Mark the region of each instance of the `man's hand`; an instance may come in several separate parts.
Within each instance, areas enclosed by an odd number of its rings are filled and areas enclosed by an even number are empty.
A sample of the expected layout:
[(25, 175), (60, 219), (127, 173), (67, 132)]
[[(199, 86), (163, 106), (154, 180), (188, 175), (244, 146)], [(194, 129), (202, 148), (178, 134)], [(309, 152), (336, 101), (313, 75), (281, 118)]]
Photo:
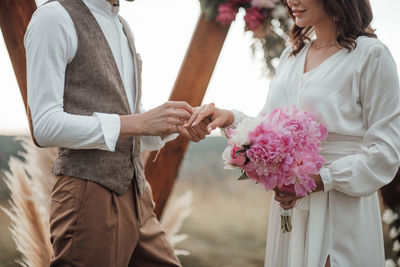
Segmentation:
[(204, 120), (200, 122), (197, 126), (189, 127), (179, 127), (179, 133), (186, 138), (189, 139), (194, 142), (198, 142), (203, 139), (208, 135), (211, 133), (207, 130), (207, 125), (212, 121), (208, 118), (205, 118)]
[(170, 134), (179, 132), (179, 127), (186, 123), (186, 121), (192, 116), (192, 107), (184, 101), (169, 101), (157, 107), (142, 114), (120, 115), (121, 123), (120, 138), (142, 135), (165, 136)]

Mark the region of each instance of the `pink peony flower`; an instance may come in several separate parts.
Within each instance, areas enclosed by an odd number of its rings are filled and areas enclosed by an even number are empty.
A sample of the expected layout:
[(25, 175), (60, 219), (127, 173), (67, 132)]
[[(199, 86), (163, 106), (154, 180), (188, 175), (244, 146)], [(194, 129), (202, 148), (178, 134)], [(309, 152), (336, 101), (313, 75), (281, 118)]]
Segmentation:
[(244, 148), (240, 147), (239, 147), (234, 144), (230, 154), (231, 159), (230, 163), (234, 165), (241, 166), (243, 166), (245, 163), (247, 159), (246, 156), (246, 152)]
[(230, 2), (226, 2), (228, 3), (223, 3), (219, 5), (218, 10), (218, 15), (216, 19), (219, 22), (224, 26), (228, 26), (235, 18), (238, 11), (238, 7), (234, 4)]
[(257, 7), (251, 7), (247, 9), (246, 10), (246, 14), (244, 18), (244, 19), (246, 23), (246, 29), (251, 30), (255, 30), (260, 26), (261, 26), (264, 21), (266, 17), (263, 13), (263, 11), (261, 8)]

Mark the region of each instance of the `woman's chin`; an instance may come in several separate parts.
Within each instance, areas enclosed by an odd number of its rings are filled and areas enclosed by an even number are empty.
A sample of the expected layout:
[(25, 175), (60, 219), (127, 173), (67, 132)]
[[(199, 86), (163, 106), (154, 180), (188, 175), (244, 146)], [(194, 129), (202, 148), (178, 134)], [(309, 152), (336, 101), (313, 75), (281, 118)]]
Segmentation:
[(302, 19), (296, 18), (295, 21), (296, 26), (303, 28), (305, 28), (311, 26), (313, 25), (310, 23), (306, 23), (308, 22)]

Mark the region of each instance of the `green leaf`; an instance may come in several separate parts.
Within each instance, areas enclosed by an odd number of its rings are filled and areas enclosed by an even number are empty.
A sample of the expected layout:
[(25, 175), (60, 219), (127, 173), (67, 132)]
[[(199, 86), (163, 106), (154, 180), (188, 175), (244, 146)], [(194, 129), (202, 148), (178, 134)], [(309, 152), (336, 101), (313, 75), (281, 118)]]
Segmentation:
[(243, 174), (237, 179), (240, 180), (248, 180), (249, 178), (245, 172), (241, 173)]

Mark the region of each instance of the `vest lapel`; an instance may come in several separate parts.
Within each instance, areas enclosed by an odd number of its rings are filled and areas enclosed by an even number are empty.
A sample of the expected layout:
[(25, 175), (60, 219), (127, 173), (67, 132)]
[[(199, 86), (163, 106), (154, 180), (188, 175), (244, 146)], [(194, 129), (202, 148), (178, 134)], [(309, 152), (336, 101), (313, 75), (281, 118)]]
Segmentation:
[(120, 21), (123, 26), (124, 31), (126, 35), (133, 55), (134, 55), (135, 71), (135, 79), (136, 97), (135, 102), (136, 104), (135, 109), (135, 113), (139, 113), (140, 111), (141, 91), (141, 82), (142, 62), (139, 53), (137, 53), (134, 41), (133, 35), (128, 24), (125, 19), (123, 19), (120, 15), (119, 17)]
[[(121, 95), (123, 99), (124, 103), (124, 108), (128, 109), (131, 114), (125, 88), (117, 65), (114, 56), (110, 47), (97, 21), (94, 16), (90, 10), (82, 0), (57, 0), (67, 10), (71, 17), (74, 16), (76, 20), (82, 19), (81, 16), (82, 12), (86, 15), (86, 20), (89, 24), (89, 29), (86, 30), (91, 31), (99, 34), (95, 34), (93, 42), (99, 42), (99, 46), (104, 47), (104, 56), (105, 60), (110, 66), (110, 74), (115, 76), (118, 81), (120, 85), (117, 89)], [(63, 5), (65, 1), (70, 3), (67, 5)], [(77, 10), (80, 10), (77, 16), (75, 16)], [(96, 31), (93, 31), (93, 28), (96, 28)], [(73, 8), (69, 8), (71, 4)]]
[[(119, 17), (120, 21), (122, 25), (128, 40), (131, 49), (134, 56), (135, 68), (135, 76), (136, 100), (135, 113), (140, 113), (140, 106), (142, 90), (141, 85), (141, 80), (142, 64), (140, 56), (137, 52), (134, 43), (134, 39), (131, 31), (126, 21), (120, 16)], [(144, 171), (144, 166), (141, 157), (141, 139), (139, 135), (134, 138), (134, 147), (132, 152), (133, 160), (135, 168), (135, 173), (138, 191), (140, 196), (144, 192), (146, 187), (146, 183)]]

